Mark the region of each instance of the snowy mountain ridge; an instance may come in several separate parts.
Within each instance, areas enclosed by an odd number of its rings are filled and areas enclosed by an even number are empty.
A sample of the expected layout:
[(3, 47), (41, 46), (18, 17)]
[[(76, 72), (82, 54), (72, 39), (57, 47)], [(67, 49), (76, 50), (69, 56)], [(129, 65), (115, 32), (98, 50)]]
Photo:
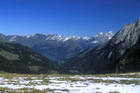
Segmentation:
[[(5, 41), (18, 43), (24, 46), (26, 46), (45, 56), (48, 58), (53, 59), (51, 60), (63, 59), (67, 58), (72, 57), (77, 54), (81, 52), (86, 49), (97, 46), (106, 42), (111, 38), (113, 37), (114, 33), (111, 31), (107, 33), (102, 32), (97, 35), (94, 36), (90, 38), (88, 37), (80, 38), (82, 37), (74, 36), (66, 37), (66, 38), (60, 35), (54, 34), (49, 34), (45, 35), (41, 34), (36, 34), (24, 36), (12, 35), (5, 36), (7, 35), (0, 34), (0, 38), (5, 40)], [(65, 55), (62, 56), (62, 54), (63, 54)], [(60, 55), (61, 54), (61, 57)]]
[[(36, 34), (24, 36), (28, 39), (29, 38), (38, 37), (40, 35), (40, 36), (44, 36), (46, 39), (47, 40), (51, 40), (64, 41), (62, 42), (69, 40), (70, 39), (74, 41), (81, 40), (87, 40), (87, 41), (92, 38), (104, 37), (105, 36), (109, 38), (107, 39), (111, 39), (114, 35), (115, 34), (111, 31), (110, 31), (107, 33), (102, 32), (97, 35), (94, 36), (90, 38), (91, 37), (87, 37), (87, 36), (82, 38), (77, 36), (72, 36), (64, 38), (62, 35), (52, 34), (43, 35), (43, 34)], [(13, 35), (14, 36), (10, 39), (13, 39), (17, 36), (15, 35)], [(12, 41), (13, 40), (11, 40), (11, 41)]]
[[(64, 42), (70, 39), (74, 41), (82, 40), (87, 41), (91, 40), (90, 41), (94, 38), (95, 39), (97, 40), (94, 41), (99, 41), (97, 39), (101, 39), (102, 38), (103, 40), (103, 37), (108, 37), (106, 38), (111, 39), (114, 35), (115, 34), (111, 31), (110, 31), (107, 33), (102, 32), (97, 35), (96, 35), (92, 37), (87, 37), (87, 36), (82, 38), (77, 36), (72, 36), (64, 38), (63, 36), (55, 34), (49, 34), (45, 35), (41, 34), (34, 34), (25, 36), (11, 35), (6, 36), (2, 34), (0, 34), (0, 38), (5, 39), (7, 37), (9, 37), (9, 40), (7, 40), (11, 42), (16, 41), (16, 38), (21, 37), (23, 37), (27, 39), (41, 37), (39, 38), (44, 38), (44, 40), (53, 40), (60, 41)], [(94, 42), (93, 40), (92, 42)]]

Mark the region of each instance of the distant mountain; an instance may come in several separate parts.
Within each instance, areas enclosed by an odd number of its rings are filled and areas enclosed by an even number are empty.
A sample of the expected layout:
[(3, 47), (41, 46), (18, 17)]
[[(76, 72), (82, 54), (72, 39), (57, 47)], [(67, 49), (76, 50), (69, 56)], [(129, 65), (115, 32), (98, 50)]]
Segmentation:
[[(120, 69), (122, 67), (120, 66), (118, 62), (115, 62), (124, 54), (125, 54), (128, 49), (135, 45), (139, 44), (140, 42), (140, 18), (133, 24), (128, 24), (124, 25), (116, 35), (111, 38), (108, 42), (96, 47), (88, 49), (84, 51), (78, 55), (72, 58), (65, 60), (59, 60), (59, 64), (60, 62), (62, 66), (68, 69), (78, 73), (89, 74), (99, 73), (105, 72), (106, 69), (115, 63), (117, 63), (118, 65), (117, 64), (115, 67), (115, 71), (118, 72), (118, 67), (119, 66)], [(139, 54), (140, 53), (137, 53), (137, 57)], [(123, 64), (122, 61), (119, 63)], [(135, 58), (129, 57), (133, 59)], [(128, 71), (131, 71), (131, 67), (130, 70)], [(140, 61), (135, 61), (138, 62), (139, 62)], [(139, 58), (138, 56), (137, 59)], [(139, 69), (139, 64), (138, 66)], [(134, 64), (136, 64), (135, 62)], [(140, 63), (136, 63), (138, 64)]]
[(68, 40), (64, 42), (62, 42), (54, 40), (53, 41), (51, 40), (49, 41), (48, 39), (47, 41), (42, 43), (43, 44), (35, 45), (33, 46), (32, 49), (45, 56), (46, 57), (47, 57), (52, 60), (54, 60), (68, 58), (72, 57), (77, 54), (83, 51), (83, 48), (80, 46), (75, 42), (69, 39), (70, 40)]
[(16, 73), (33, 74), (49, 74), (66, 73), (66, 71), (47, 58), (39, 54), (27, 47), (25, 47), (17, 43), (13, 43), (7, 42), (3, 40), (0, 39), (0, 71), (4, 71), (12, 73)]
[(55, 34), (51, 34), (45, 35), (39, 34), (23, 36), (11, 35), (6, 36), (2, 34), (0, 34), (0, 38), (10, 42), (13, 42), (18, 43), (24, 46), (26, 46), (32, 49), (46, 57), (52, 60), (64, 59), (72, 57), (78, 54), (84, 50), (89, 48), (97, 46), (106, 42), (111, 39), (114, 35), (115, 34), (111, 31), (107, 33), (102, 32), (97, 35), (90, 38), (88, 37), (80, 38), (82, 37), (72, 36), (65, 38), (60, 35)]
[(73, 38), (69, 38), (71, 39), (78, 43), (82, 48), (86, 49), (94, 47), (102, 44), (106, 42), (111, 39), (114, 35), (115, 34), (111, 31), (110, 31), (107, 33), (102, 32), (97, 35), (94, 36), (90, 38), (86, 37), (82, 38), (77, 39), (79, 38), (75, 39), (77, 37)]

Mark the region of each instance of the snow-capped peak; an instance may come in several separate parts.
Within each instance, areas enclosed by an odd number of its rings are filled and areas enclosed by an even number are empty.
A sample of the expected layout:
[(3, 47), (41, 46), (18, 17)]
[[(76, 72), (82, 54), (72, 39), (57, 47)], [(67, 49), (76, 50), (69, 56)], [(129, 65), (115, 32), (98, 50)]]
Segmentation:
[(114, 34), (113, 31), (109, 31), (108, 33)]
[(110, 31), (107, 33), (102, 32), (97, 35), (90, 38), (89, 40), (92, 41), (97, 41), (101, 44), (106, 42), (114, 36), (114, 33), (111, 31)]
[(114, 36), (114, 33), (111, 31), (110, 30), (109, 32), (105, 34), (109, 35)]
[(85, 40), (89, 40), (90, 38), (86, 36), (87, 37), (82, 38)]
[(34, 37), (36, 35), (32, 34), (34, 35), (27, 35), (26, 38)]
[(107, 36), (111, 38), (115, 35), (114, 34), (112, 31), (110, 31), (107, 33), (102, 32), (95, 36), (93, 37), (105, 36)]
[(68, 38), (75, 41), (81, 39), (81, 37), (73, 36), (72, 36), (68, 37)]
[(55, 35), (51, 34), (47, 34), (49, 35), (46, 35), (46, 40), (55, 40), (60, 41), (64, 39), (61, 35), (53, 34)]
[(104, 33), (105, 32), (101, 32), (100, 34), (99, 32), (99, 35), (103, 35)]
[[(103, 42), (104, 42), (110, 39), (114, 36), (114, 33), (111, 31), (110, 31), (107, 33), (102, 32), (97, 35), (90, 38), (88, 37), (87, 36), (82, 38), (77, 36), (72, 36), (64, 38), (63, 36), (55, 34), (49, 34), (45, 35), (41, 34), (36, 34), (24, 36), (25, 38), (26, 36), (26, 39), (39, 37), (41, 40), (41, 37), (43, 41), (44, 39), (47, 40), (54, 40), (64, 42), (70, 39), (77, 42), (89, 42), (96, 43), (98, 42), (97, 41), (102, 43)], [(9, 40), (11, 41), (15, 41), (16, 39), (15, 40), (16, 36), (14, 36)], [(96, 42), (94, 42), (95, 40)]]
[(111, 31), (110, 31), (107, 33), (106, 34), (110, 40), (114, 35), (115, 34)]

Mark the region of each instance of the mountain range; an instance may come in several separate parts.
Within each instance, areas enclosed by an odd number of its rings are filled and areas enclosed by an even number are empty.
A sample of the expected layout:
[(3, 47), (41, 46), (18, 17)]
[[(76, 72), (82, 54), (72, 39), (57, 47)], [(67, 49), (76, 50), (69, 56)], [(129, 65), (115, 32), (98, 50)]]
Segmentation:
[(111, 39), (114, 35), (115, 34), (111, 31), (110, 31), (107, 33), (102, 32), (97, 35), (94, 36), (90, 38), (88, 37), (80, 38), (82, 37), (72, 36), (65, 38), (60, 35), (54, 34), (48, 34), (46, 35), (40, 34), (29, 35), (25, 36), (11, 35), (5, 36), (7, 35), (0, 34), (0, 38), (9, 42), (13, 42), (18, 43), (24, 46), (26, 46), (32, 49), (46, 57), (52, 60), (56, 60), (69, 58), (74, 56), (78, 54), (84, 50), (89, 48), (97, 46), (106, 42)]
[(116, 35), (115, 35), (107, 42), (99, 46), (92, 48), (90, 48), (86, 50), (72, 58), (65, 60), (59, 60), (58, 63), (63, 67), (67, 69), (72, 72), (76, 73), (89, 74), (101, 73), (114, 72), (121, 72), (126, 71), (124, 72), (131, 71), (136, 71), (140, 70), (139, 65), (140, 67), (140, 56), (139, 51), (140, 45), (139, 47), (140, 41), (140, 17), (136, 22), (132, 24), (130, 23), (123, 26)]
[[(4, 71), (12, 73), (36, 74), (41, 74), (39, 73), (48, 74), (70, 74), (68, 73), (75, 74), (90, 74), (107, 73), (111, 73), (140, 71), (140, 17), (137, 21), (132, 24), (131, 23), (127, 24), (124, 25), (115, 35), (111, 32), (105, 33), (102, 32), (95, 36), (90, 38), (87, 37), (83, 38), (72, 36), (68, 38), (63, 38), (62, 36), (58, 35), (46, 35), (38, 34), (26, 36), (6, 36), (2, 34), (0, 36), (3, 39), (0, 39), (0, 71)], [(47, 54), (50, 55), (50, 58), (53, 57), (51, 54), (56, 54), (56, 57), (60, 55), (61, 56), (62, 55), (66, 57), (65, 54), (69, 55), (70, 58), (57, 60), (54, 62), (38, 53), (33, 50), (38, 49), (38, 51), (45, 52), (51, 51)], [(70, 54), (71, 51), (75, 52), (76, 51), (81, 51), (82, 49), (82, 52), (78, 54)], [(66, 52), (67, 48), (70, 52)], [(62, 57), (59, 57), (55, 59), (58, 59)], [(72, 55), (76, 55), (72, 57), (71, 57)]]

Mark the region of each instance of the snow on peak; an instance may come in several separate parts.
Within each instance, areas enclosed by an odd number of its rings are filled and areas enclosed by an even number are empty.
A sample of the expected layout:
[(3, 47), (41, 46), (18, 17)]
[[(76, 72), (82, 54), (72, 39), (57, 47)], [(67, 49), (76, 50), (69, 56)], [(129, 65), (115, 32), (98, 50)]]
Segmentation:
[(100, 34), (99, 32), (99, 35), (103, 35), (104, 33), (105, 32), (101, 32)]
[(75, 41), (81, 39), (81, 37), (73, 36), (71, 36), (67, 38), (74, 40)]
[[(85, 41), (93, 41), (94, 40), (106, 38), (111, 39), (114, 35), (115, 34), (111, 31), (110, 31), (107, 33), (101, 32), (97, 35), (89, 38), (90, 37), (86, 37), (88, 36), (82, 38), (77, 36), (72, 36), (64, 38), (63, 36), (56, 34), (45, 34), (47, 35), (37, 34), (29, 35), (25, 36), (27, 39), (33, 37), (41, 37), (46, 39), (47, 40), (55, 40), (64, 42), (70, 39), (77, 42), (82, 42), (82, 40)], [(97, 43), (97, 41), (93, 42), (91, 43)]]
[(16, 37), (18, 36), (14, 36), (8, 40), (11, 42), (16, 41)]
[(34, 37), (36, 35), (27, 35), (26, 38)]
[(47, 34), (49, 35), (46, 35), (46, 40), (55, 40), (60, 41), (64, 39), (61, 35), (53, 34), (55, 35), (51, 34)]
[(112, 31), (107, 32), (112, 34), (114, 32)]
[(111, 31), (110, 31), (107, 33), (102, 32), (95, 36), (93, 37), (101, 37), (99, 36), (103, 37), (101, 36), (105, 37), (105, 36), (109, 37), (110, 40), (114, 35), (115, 34)]
[(89, 40), (90, 38), (86, 36), (87, 37), (82, 38), (85, 40)]
[(109, 35), (114, 36), (114, 33), (111, 31), (110, 30), (109, 32), (105, 34)]
[(71, 38), (64, 38), (63, 41), (64, 42), (70, 39)]
[(107, 33), (106, 34), (110, 40), (114, 35), (115, 34), (111, 31), (110, 31)]

